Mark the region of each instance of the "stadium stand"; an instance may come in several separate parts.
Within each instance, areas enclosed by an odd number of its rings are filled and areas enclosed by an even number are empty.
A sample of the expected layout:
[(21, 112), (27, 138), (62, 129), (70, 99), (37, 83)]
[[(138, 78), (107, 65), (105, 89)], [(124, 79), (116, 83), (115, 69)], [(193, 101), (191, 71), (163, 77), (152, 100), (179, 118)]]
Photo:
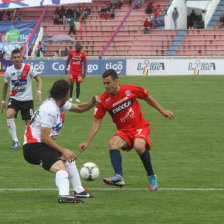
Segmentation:
[[(144, 36), (143, 29), (143, 22), (148, 15), (145, 13), (147, 2), (146, 2), (141, 7), (133, 10), (125, 22), (123, 26), (111, 45), (106, 52), (105, 56), (148, 56), (156, 56), (165, 55), (176, 35), (177, 31), (151, 30), (150, 34)], [(106, 20), (99, 17), (101, 8), (106, 5), (105, 1), (101, 0), (93, 0), (92, 4), (86, 4), (86, 6), (91, 8), (91, 14), (82, 22), (82, 32), (81, 36), (79, 31), (76, 36), (70, 35), (76, 40), (80, 41), (83, 46), (83, 49), (88, 56), (98, 56), (103, 49), (122, 20), (128, 11), (130, 7), (128, 0), (124, 0), (121, 9), (116, 9), (116, 14), (114, 19), (110, 19)], [(44, 29), (44, 38), (42, 41), (44, 44), (44, 52), (46, 57), (50, 57), (54, 55), (55, 50), (61, 50), (63, 55), (63, 50), (67, 47), (69, 50), (74, 49), (74, 42), (49, 42), (49, 37), (56, 35), (63, 34), (67, 35), (69, 30), (69, 25), (55, 25), (53, 21), (53, 15), (56, 7), (49, 7), (42, 22), (42, 26)], [(34, 8), (32, 15), (31, 16), (30, 11), (27, 7), (19, 11), (20, 12), (24, 20), (37, 20), (41, 13), (42, 8)], [(160, 5), (162, 10), (165, 11), (168, 4), (169, 4), (169, 0), (160, 0), (155, 3)], [(67, 7), (77, 8), (81, 5), (68, 5)]]
[[(149, 34), (144, 34), (143, 29), (143, 22), (148, 16), (146, 13), (147, 0), (142, 6), (137, 9), (133, 9), (120, 31), (114, 39), (104, 56), (164, 56), (168, 55), (175, 56), (219, 56), (224, 55), (224, 47), (223, 43), (224, 37), (224, 33), (222, 29), (218, 29), (217, 24), (220, 15), (224, 8), (224, 0), (220, 0), (220, 1), (208, 26), (208, 29), (191, 29), (184, 31), (156, 29), (151, 29)], [(76, 41), (80, 41), (84, 50), (88, 56), (96, 56), (98, 57), (116, 29), (128, 11), (130, 7), (128, 0), (124, 0), (121, 9), (116, 9), (116, 14), (114, 19), (108, 19), (100, 18), (100, 9), (108, 3), (103, 0), (92, 0), (94, 2), (85, 4), (85, 6), (91, 9), (91, 14), (82, 22), (82, 32), (78, 31), (75, 35), (71, 35)], [(44, 36), (42, 41), (44, 46), (43, 50), (45, 57), (52, 57), (55, 51), (59, 50), (63, 53), (66, 47), (69, 51), (74, 49), (74, 42), (55, 42), (49, 41), (50, 37), (61, 34), (67, 35), (69, 30), (69, 24), (62, 25), (55, 25), (53, 19), (55, 7), (48, 7), (47, 13), (46, 13), (41, 25), (44, 29)], [(38, 7), (32, 9), (32, 14), (29, 8), (20, 9), (18, 12), (22, 17), (23, 21), (28, 20), (37, 20), (44, 8)], [(155, 5), (160, 4), (162, 10), (164, 15), (170, 3), (170, 0), (158, 0)], [(65, 5), (66, 9), (70, 7), (73, 9), (82, 6), (75, 4), (73, 5)], [(178, 34), (182, 35), (181, 41), (177, 41)]]

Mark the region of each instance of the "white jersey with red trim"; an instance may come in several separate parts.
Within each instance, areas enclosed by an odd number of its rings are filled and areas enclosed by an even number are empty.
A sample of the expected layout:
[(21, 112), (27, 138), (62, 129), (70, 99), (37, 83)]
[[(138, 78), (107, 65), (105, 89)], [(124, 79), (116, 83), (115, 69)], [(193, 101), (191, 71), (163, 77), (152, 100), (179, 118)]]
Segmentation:
[(22, 63), (22, 65), (21, 69), (15, 69), (14, 65), (7, 67), (5, 74), (5, 78), (4, 79), (5, 83), (10, 83), (10, 97), (16, 100), (21, 101), (28, 101), (33, 99), (32, 92), (32, 78), (36, 77), (37, 76), (37, 72), (33, 69), (33, 67), (24, 63)]
[(35, 143), (42, 142), (41, 139), (41, 127), (44, 127), (51, 128), (50, 137), (55, 140), (59, 134), (63, 125), (65, 118), (65, 111), (69, 111), (70, 110), (72, 105), (71, 103), (67, 101), (64, 106), (60, 107), (58, 107), (54, 99), (53, 98), (49, 98), (40, 106), (34, 114), (29, 124), (27, 125), (24, 137), (24, 144), (29, 143)]

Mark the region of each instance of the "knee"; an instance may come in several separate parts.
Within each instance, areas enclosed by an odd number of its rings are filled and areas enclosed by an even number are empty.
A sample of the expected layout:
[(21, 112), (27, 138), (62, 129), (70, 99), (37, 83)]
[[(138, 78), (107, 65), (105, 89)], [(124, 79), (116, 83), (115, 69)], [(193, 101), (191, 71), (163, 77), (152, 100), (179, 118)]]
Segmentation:
[(145, 149), (145, 144), (141, 143), (135, 143), (134, 146), (134, 148), (137, 153), (137, 154), (142, 155), (140, 154), (144, 153)]

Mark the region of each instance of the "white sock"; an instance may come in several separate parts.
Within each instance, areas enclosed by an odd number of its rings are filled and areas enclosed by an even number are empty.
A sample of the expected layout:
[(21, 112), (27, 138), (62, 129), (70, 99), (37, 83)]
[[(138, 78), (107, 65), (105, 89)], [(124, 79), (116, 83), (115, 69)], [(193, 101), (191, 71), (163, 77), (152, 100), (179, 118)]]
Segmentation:
[(59, 170), (56, 174), (56, 186), (58, 187), (59, 191), (59, 195), (69, 195), (69, 186), (68, 173), (64, 170)]
[(18, 140), (16, 132), (16, 126), (14, 120), (15, 119), (7, 119), (7, 123), (9, 132), (13, 140), (14, 141), (18, 142)]
[(73, 187), (73, 190), (77, 193), (83, 192), (84, 190), (84, 188), (82, 186), (78, 170), (77, 169), (75, 161), (74, 161), (71, 163), (70, 164), (67, 160), (65, 163), (66, 168), (69, 170), (69, 178), (71, 183)]

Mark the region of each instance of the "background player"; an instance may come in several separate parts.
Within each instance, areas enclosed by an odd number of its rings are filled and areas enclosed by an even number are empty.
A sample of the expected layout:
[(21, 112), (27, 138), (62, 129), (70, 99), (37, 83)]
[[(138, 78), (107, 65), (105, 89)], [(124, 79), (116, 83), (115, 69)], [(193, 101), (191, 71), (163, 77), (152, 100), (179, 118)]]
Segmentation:
[[(69, 64), (69, 63), (71, 59), (70, 70), (69, 78), (70, 82), (70, 97), (69, 101), (72, 102), (73, 89), (74, 81), (76, 81), (76, 102), (80, 102), (79, 98), (80, 94), (80, 84), (86, 76), (87, 62), (86, 54), (85, 53), (81, 51), (82, 47), (80, 43), (75, 44), (75, 48), (76, 50), (69, 52), (68, 58), (67, 59), (65, 69), (65, 73), (67, 76), (67, 68)], [(82, 75), (82, 68), (84, 62), (84, 72)]]
[[(58, 80), (53, 85), (50, 91), (50, 96), (38, 109), (27, 126), (24, 138), (24, 143), (23, 147), (24, 153), (24, 158), (31, 164), (41, 165), (43, 168), (56, 174), (56, 184), (59, 189), (59, 193), (58, 202), (62, 203), (67, 202), (78, 203), (83, 201), (76, 199), (76, 197), (87, 198), (94, 197), (82, 187), (78, 171), (75, 163), (76, 155), (71, 150), (64, 148), (56, 143), (55, 140), (59, 134), (63, 125), (65, 118), (65, 111), (77, 112), (80, 113), (91, 109), (92, 107), (100, 102), (99, 98), (95, 96), (88, 102), (77, 105), (69, 103), (67, 100), (69, 96), (69, 83), (64, 80)], [(69, 182), (68, 178), (70, 179), (74, 192), (74, 196), (69, 196)]]
[(80, 152), (83, 152), (88, 146), (100, 128), (103, 117), (107, 111), (111, 116), (113, 121), (116, 125), (118, 131), (111, 139), (109, 143), (111, 162), (115, 172), (115, 176), (102, 179), (105, 183), (118, 186), (124, 186), (125, 184), (123, 177), (122, 163), (122, 159), (119, 148), (120, 149), (128, 151), (132, 148), (134, 148), (140, 157), (147, 173), (150, 190), (156, 191), (158, 186), (157, 182), (157, 178), (153, 171), (149, 152), (150, 148), (150, 142), (149, 135), (150, 131), (149, 127), (150, 123), (145, 120), (140, 109), (140, 106), (136, 98), (144, 99), (146, 103), (158, 110), (164, 117), (168, 117), (169, 119), (174, 118), (173, 112), (165, 110), (159, 105), (157, 101), (148, 94), (148, 91), (138, 86), (132, 85), (119, 85), (118, 74), (112, 69), (108, 69), (103, 75), (103, 83), (106, 90), (100, 97), (102, 103), (96, 106), (94, 115), (95, 119), (93, 122), (87, 141), (81, 144), (80, 145)]
[(17, 149), (20, 144), (18, 140), (16, 131), (16, 127), (14, 119), (17, 115), (18, 111), (21, 110), (22, 120), (25, 120), (25, 124), (29, 122), (33, 113), (33, 108), (32, 85), (32, 78), (36, 79), (38, 92), (37, 90), (36, 96), (39, 98), (40, 103), (42, 101), (41, 94), (42, 82), (40, 78), (37, 74), (35, 70), (30, 65), (22, 63), (23, 59), (20, 49), (14, 49), (11, 54), (11, 58), (13, 65), (7, 68), (5, 74), (5, 82), (3, 86), (1, 108), (1, 114), (6, 107), (6, 97), (9, 81), (10, 83), (10, 96), (6, 115), (7, 117), (7, 123), (9, 131), (13, 141), (12, 149)]

